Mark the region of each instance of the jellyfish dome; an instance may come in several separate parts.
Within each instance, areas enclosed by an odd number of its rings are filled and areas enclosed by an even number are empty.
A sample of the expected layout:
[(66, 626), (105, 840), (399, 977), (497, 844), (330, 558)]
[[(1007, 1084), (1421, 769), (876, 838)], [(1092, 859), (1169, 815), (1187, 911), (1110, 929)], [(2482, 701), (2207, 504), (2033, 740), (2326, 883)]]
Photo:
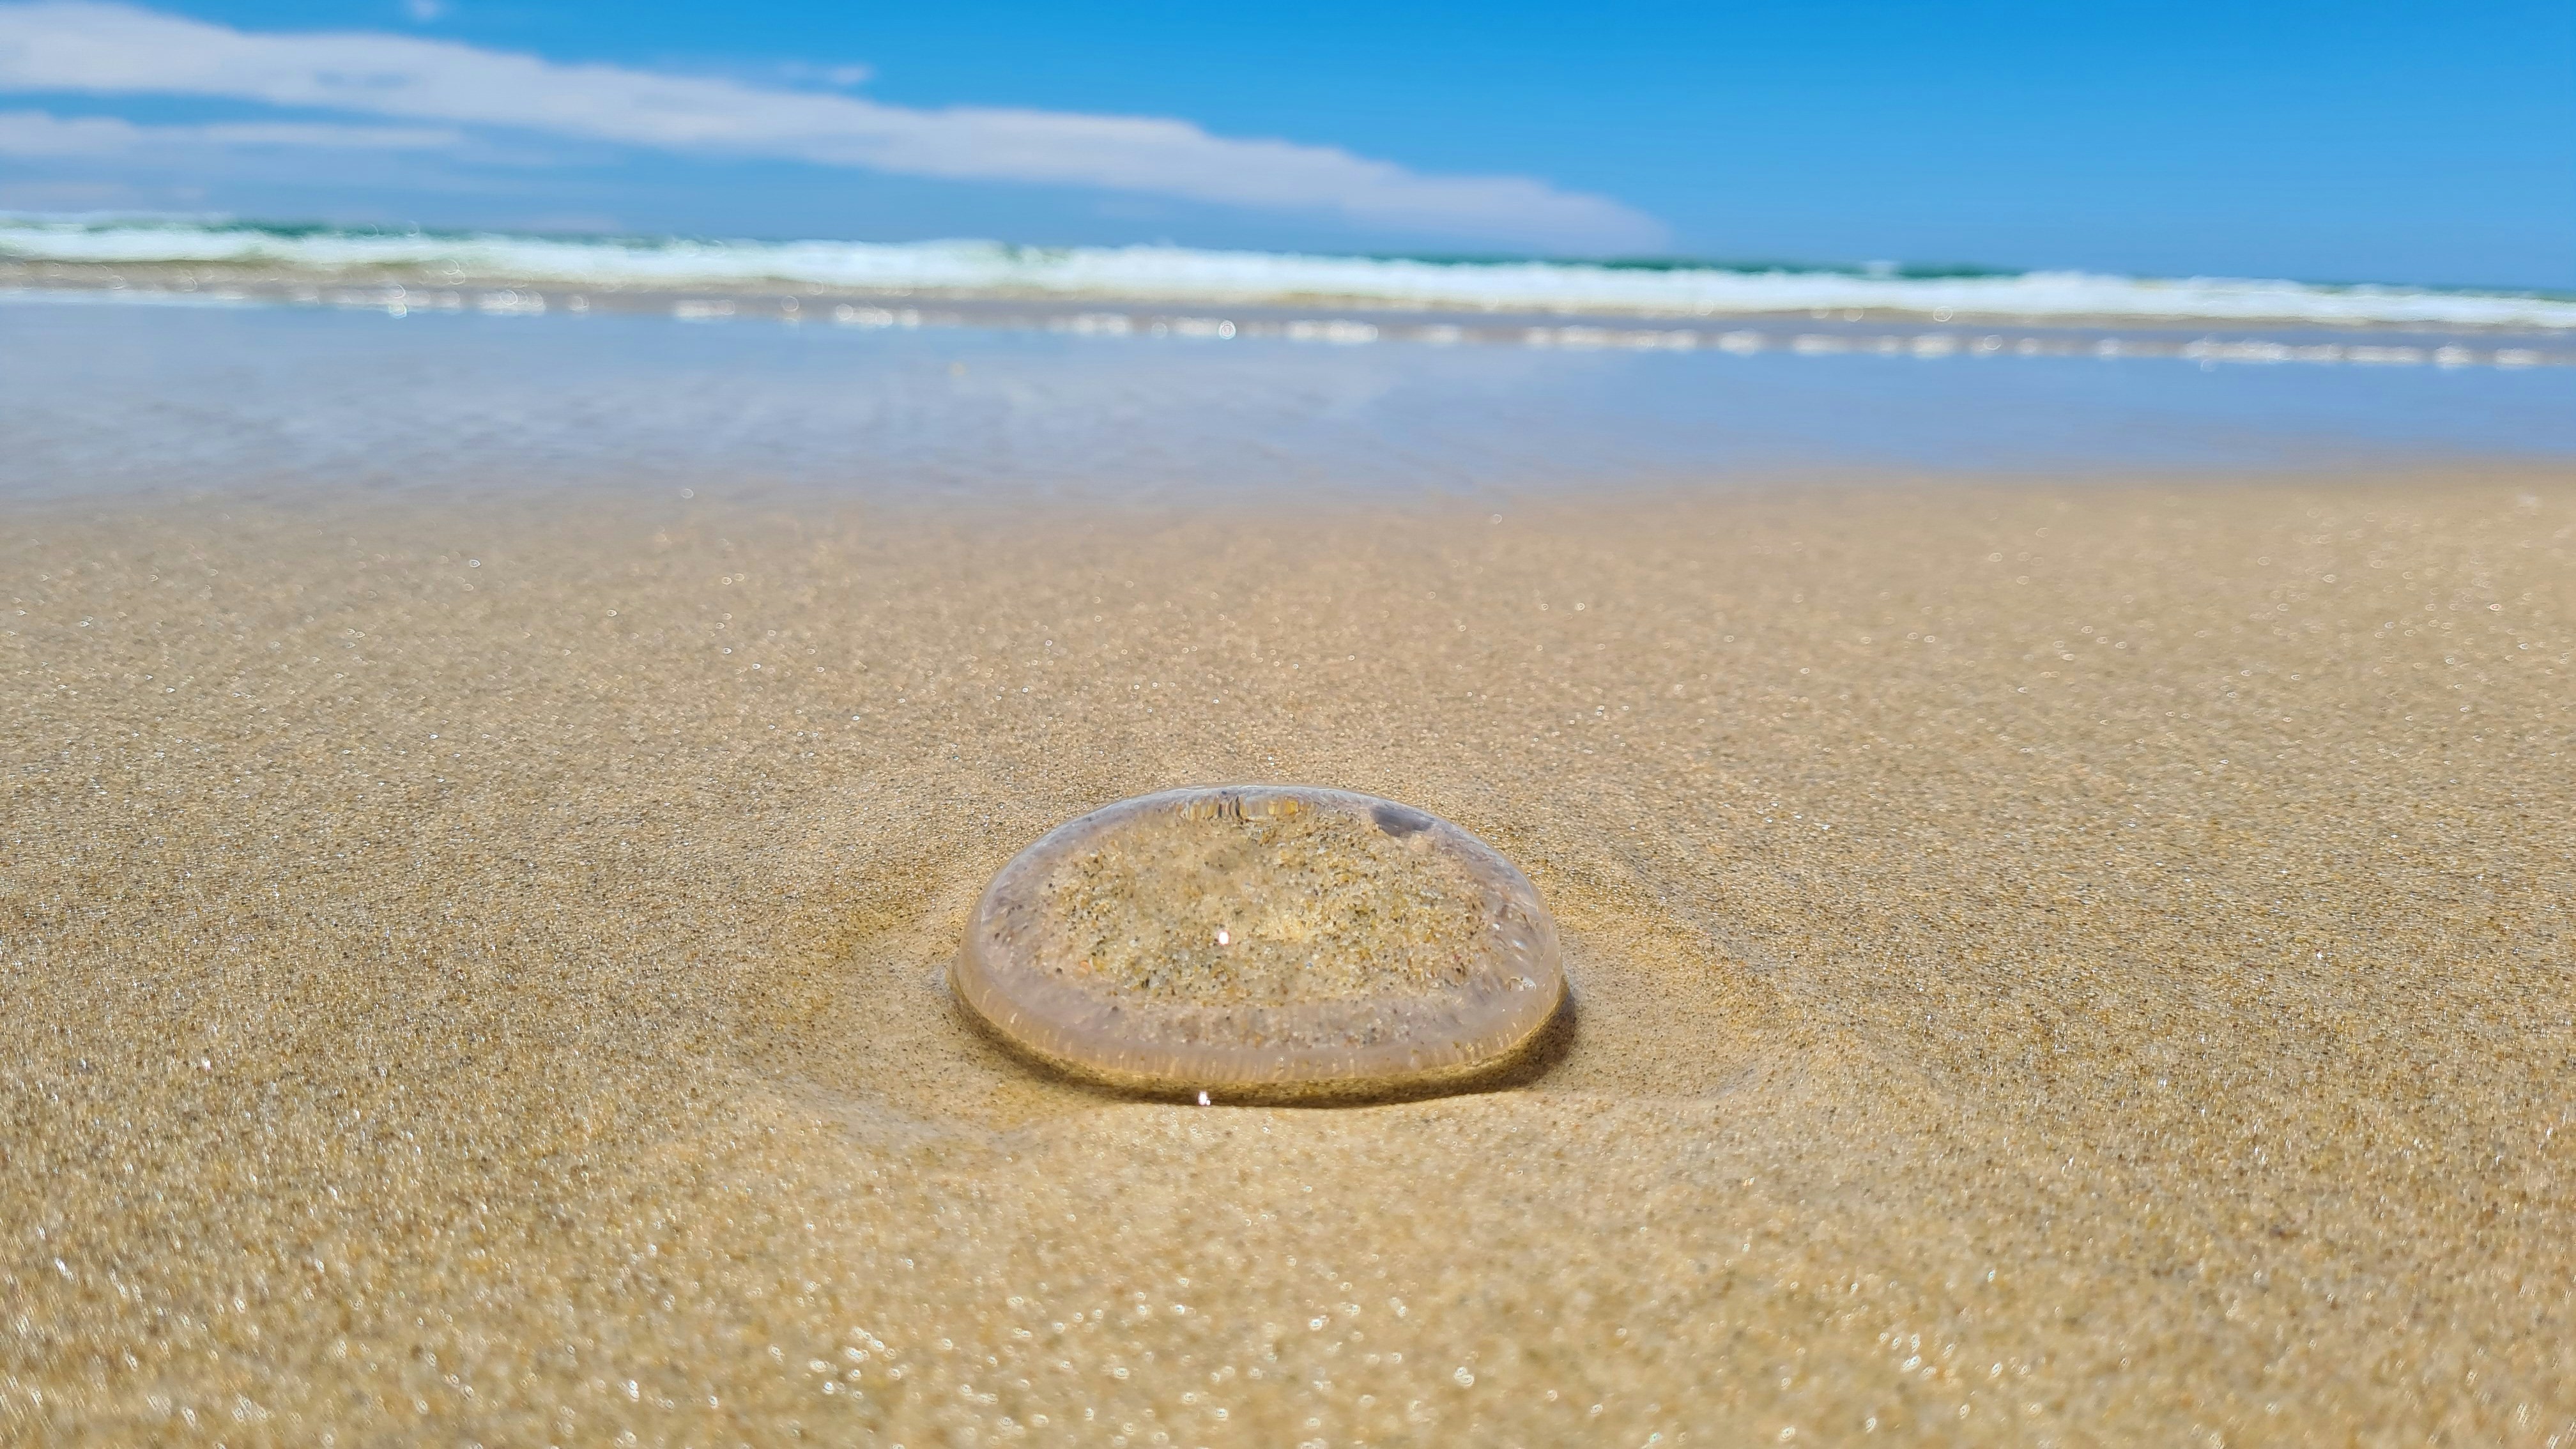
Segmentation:
[(1530, 882), (1498, 853), (1450, 822), (1388, 800), (1320, 787), (1252, 785), (1173, 790), (1119, 802), (1060, 826), (1011, 859), (980, 897), (951, 976), (959, 999), (1009, 1045), (1071, 1074), (1131, 1090), (1242, 1101), (1351, 1097), (1473, 1082), (1521, 1057), (1561, 1005), (1565, 989), (1554, 922)]

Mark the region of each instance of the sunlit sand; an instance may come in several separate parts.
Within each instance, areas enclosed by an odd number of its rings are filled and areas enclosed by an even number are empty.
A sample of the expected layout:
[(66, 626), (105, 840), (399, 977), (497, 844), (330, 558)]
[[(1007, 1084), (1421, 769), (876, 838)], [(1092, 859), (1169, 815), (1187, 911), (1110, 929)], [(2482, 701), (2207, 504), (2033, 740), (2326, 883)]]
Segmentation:
[[(1554, 503), (1152, 510), (595, 499), (18, 504), (0, 541), (6, 863), (0, 870), (0, 1437), (58, 1441), (638, 1443), (1773, 1443), (1865, 1439), (2548, 1442), (2576, 1417), (2565, 1286), (2576, 1273), (2570, 1099), (2576, 487), (2562, 469), (2442, 475), (1598, 497)], [(1107, 801), (1217, 780), (1312, 780), (1453, 819), (1524, 870), (1556, 917), (1574, 1012), (1551, 1056), (1493, 1089), (1329, 1109), (1133, 1100), (1023, 1062), (960, 1011), (947, 977), (986, 882), (1031, 840)]]

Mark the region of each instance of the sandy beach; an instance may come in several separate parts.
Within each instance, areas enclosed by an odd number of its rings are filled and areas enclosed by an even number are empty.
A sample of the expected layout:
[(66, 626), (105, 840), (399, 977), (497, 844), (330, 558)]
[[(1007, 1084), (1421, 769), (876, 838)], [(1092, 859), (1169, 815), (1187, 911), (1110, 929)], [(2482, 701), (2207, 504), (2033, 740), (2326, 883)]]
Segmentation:
[[(2434, 474), (1649, 492), (1533, 500), (1186, 509), (573, 496), (21, 503), (0, 517), (0, 1440), (333, 1444), (1471, 1444), (2569, 1442), (2576, 1436), (2576, 474), (2466, 465)], [(1401, 799), (1470, 828), (1530, 874), (1562, 926), (1576, 1024), (1546, 1068), (1491, 1092), (1318, 1110), (1131, 1102), (1024, 1066), (960, 1019), (942, 975), (976, 893), (1030, 839), (1102, 803), (1183, 783), (1323, 784)]]

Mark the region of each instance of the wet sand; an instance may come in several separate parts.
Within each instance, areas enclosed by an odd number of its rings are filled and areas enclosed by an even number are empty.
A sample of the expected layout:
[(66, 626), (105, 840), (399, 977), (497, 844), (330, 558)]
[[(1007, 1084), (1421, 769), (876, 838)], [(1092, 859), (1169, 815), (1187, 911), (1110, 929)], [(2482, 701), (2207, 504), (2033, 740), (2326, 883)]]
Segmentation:
[[(1150, 512), (658, 501), (20, 504), (0, 528), (0, 995), (0, 1439), (321, 1443), (1699, 1443), (1857, 1441), (2566, 1443), (2576, 1432), (2576, 936), (2576, 476), (2469, 469), (2411, 478), (1858, 489), (1403, 507)], [(1495, 1091), (1355, 1109), (1213, 1108), (1120, 1100), (1018, 1064), (960, 1018), (941, 979), (975, 893), (1029, 839), (1103, 802), (1180, 783), (1269, 779), (1405, 799), (1474, 830), (1531, 874), (1561, 923), (1577, 1014), (1546, 1068)]]

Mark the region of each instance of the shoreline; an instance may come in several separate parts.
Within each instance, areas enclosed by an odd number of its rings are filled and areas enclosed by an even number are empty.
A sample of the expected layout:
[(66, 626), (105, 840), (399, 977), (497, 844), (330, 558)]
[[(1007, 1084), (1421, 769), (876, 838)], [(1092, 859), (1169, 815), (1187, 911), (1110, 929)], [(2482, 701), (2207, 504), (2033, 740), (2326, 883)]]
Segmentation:
[[(565, 497), (95, 500), (5, 505), (0, 736), (12, 742), (0, 960), (16, 1010), (0, 1023), (0, 1291), (25, 1324), (0, 1352), (0, 1425), (102, 1440), (226, 1424), (257, 1436), (928, 1439), (1060, 1434), (1179, 1442), (2153, 1438), (2438, 1434), (2534, 1445), (2576, 1427), (2565, 1308), (2528, 1290), (2576, 1271), (2576, 1168), (2563, 1088), (2575, 928), (2576, 472), (2542, 464), (2380, 476), (1673, 491), (1298, 507)], [(940, 984), (970, 900), (1013, 851), (1083, 809), (1166, 785), (1250, 778), (1358, 788), (1455, 819), (1527, 872), (1560, 922), (1576, 1010), (1562, 1050), (1505, 1089), (1353, 1109), (1201, 1108), (1133, 1101), (1052, 1081), (972, 1035)]]
[(1414, 304), (1356, 296), (1197, 298), (926, 287), (892, 289), (753, 279), (664, 285), (609, 281), (590, 284), (518, 274), (450, 275), (403, 268), (362, 267), (305, 273), (208, 263), (75, 263), (0, 259), (0, 296), (147, 305), (284, 306), (407, 315), (414, 312), (523, 317), (593, 315), (656, 317), (697, 324), (741, 322), (841, 327), (867, 331), (965, 328), (1220, 343), (1241, 337), (1347, 347), (1379, 343), (1548, 349), (1901, 356), (1923, 360), (2005, 358), (2181, 360), (2205, 366), (2345, 365), (2526, 368), (2576, 365), (2567, 330), (2523, 326), (2066, 314), (2049, 316), (1868, 307), (1726, 311)]

